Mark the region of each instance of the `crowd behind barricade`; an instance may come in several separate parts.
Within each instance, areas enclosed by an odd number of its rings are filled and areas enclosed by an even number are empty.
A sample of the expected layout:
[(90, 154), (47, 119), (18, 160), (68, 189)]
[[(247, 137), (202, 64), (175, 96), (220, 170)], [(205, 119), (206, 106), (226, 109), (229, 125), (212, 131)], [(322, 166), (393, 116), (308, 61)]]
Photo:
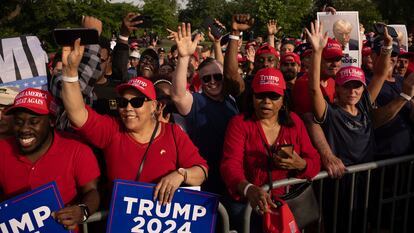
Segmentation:
[[(367, 33), (361, 41), (361, 67), (342, 67), (342, 59), (347, 48), (351, 48), (351, 40), (338, 28), (334, 33), (336, 38), (329, 38), (323, 31), (323, 26), (315, 22), (306, 29), (304, 39), (286, 38), (280, 41), (275, 36), (281, 25), (271, 18), (267, 24), (267, 43), (262, 37), (249, 41), (243, 41), (243, 35), (254, 25), (254, 19), (247, 14), (233, 15), (227, 43), (223, 45), (221, 36), (215, 37), (210, 29), (206, 34), (212, 46), (201, 45), (202, 33), (193, 31), (190, 24), (183, 23), (175, 30), (167, 29), (174, 44), (170, 49), (159, 46), (156, 39), (145, 35), (142, 44), (129, 38), (141, 22), (132, 20), (138, 15), (129, 12), (122, 20), (120, 32), (115, 42), (102, 38), (98, 44), (82, 45), (80, 39), (58, 51), (50, 65), (49, 91), (34, 89), (17, 90), (12, 87), (0, 87), (0, 201), (55, 180), (66, 207), (55, 213), (55, 218), (68, 229), (75, 229), (96, 211), (108, 209), (112, 183), (116, 179), (156, 183), (154, 197), (164, 204), (171, 202), (175, 191), (182, 185), (201, 186), (201, 190), (219, 194), (230, 216), (231, 229), (242, 232), (243, 213), (247, 202), (254, 209), (250, 232), (261, 232), (261, 215), (278, 206), (272, 198), (285, 193), (285, 189), (277, 188), (268, 193), (260, 188), (270, 181), (291, 177), (311, 179), (322, 170), (326, 170), (331, 178), (339, 179), (344, 176), (346, 166), (405, 155), (413, 152), (414, 92), (414, 53), (401, 48), (398, 40), (390, 36), (385, 28), (384, 34)], [(102, 31), (102, 21), (87, 15), (82, 22), (83, 27)], [(340, 193), (349, 192), (349, 182), (342, 182)], [(330, 215), (323, 215), (328, 226)], [(328, 208), (332, 203), (327, 200), (323, 207)], [(224, 27), (217, 19), (214, 24)]]

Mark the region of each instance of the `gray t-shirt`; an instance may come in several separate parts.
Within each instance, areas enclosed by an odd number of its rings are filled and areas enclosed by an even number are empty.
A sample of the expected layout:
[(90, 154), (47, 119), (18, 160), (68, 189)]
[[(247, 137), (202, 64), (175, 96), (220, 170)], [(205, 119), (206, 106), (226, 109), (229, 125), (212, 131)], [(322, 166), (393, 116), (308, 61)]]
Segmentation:
[(327, 109), (323, 121), (321, 122), (321, 126), (325, 134), (327, 140), (334, 154), (338, 156), (342, 160), (345, 165), (349, 165), (371, 161), (373, 160), (374, 138), (372, 121), (371, 117), (372, 107), (370, 103), (370, 98), (368, 93), (365, 89), (360, 100), (357, 104), (357, 107), (359, 111), (355, 117), (336, 105), (327, 103)]

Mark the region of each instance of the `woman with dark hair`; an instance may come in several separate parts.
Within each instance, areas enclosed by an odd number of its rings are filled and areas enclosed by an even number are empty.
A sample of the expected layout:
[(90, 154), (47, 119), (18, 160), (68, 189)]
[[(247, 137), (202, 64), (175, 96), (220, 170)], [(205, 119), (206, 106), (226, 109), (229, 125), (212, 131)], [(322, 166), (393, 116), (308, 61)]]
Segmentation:
[[(269, 211), (270, 207), (276, 207), (270, 196), (280, 195), (284, 193), (283, 187), (271, 190), (271, 195), (259, 187), (269, 183), (268, 171), (270, 170), (272, 180), (294, 177), (310, 179), (320, 171), (320, 160), (318, 152), (313, 148), (303, 123), (297, 115), (288, 111), (284, 97), (286, 86), (282, 73), (278, 70), (273, 68), (264, 68), (257, 72), (252, 83), (252, 95), (247, 99), (249, 103), (244, 113), (238, 115), (231, 119), (227, 128), (224, 145), (223, 159), (221, 165), (221, 173), (233, 202), (230, 205), (230, 211), (231, 221), (238, 221), (243, 215), (246, 200), (259, 215)], [(241, 222), (231, 222), (236, 228), (242, 226)]]
[(137, 77), (117, 86), (116, 90), (120, 97), (117, 99), (119, 117), (111, 117), (98, 114), (84, 104), (80, 90), (77, 70), (83, 55), (84, 47), (80, 45), (80, 39), (77, 39), (73, 48), (63, 46), (63, 66), (62, 99), (70, 121), (77, 134), (81, 135), (86, 141), (103, 151), (107, 167), (107, 173), (109, 181), (120, 179), (153, 183), (158, 183), (155, 187), (154, 196), (162, 204), (170, 203), (177, 188), (182, 184), (193, 186), (201, 185), (207, 178), (208, 168), (206, 161), (200, 155), (197, 149), (186, 134), (177, 126), (162, 122), (156, 118), (157, 98), (153, 83), (148, 79), (141, 77)]

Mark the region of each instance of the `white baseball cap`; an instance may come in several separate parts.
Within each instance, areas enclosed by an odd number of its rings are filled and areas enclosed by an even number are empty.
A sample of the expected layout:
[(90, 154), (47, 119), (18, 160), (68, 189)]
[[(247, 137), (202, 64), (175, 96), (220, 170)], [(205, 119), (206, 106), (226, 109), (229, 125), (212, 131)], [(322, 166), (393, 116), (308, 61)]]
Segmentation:
[(17, 88), (9, 86), (1, 86), (0, 89), (0, 104), (3, 105), (12, 105), (14, 102), (15, 97), (16, 97), (19, 92), (19, 91)]

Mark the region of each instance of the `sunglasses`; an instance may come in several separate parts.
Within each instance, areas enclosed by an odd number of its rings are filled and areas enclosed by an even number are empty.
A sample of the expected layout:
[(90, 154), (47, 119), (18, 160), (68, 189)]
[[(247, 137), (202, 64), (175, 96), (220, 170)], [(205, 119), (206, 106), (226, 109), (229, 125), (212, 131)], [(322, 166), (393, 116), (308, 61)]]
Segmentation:
[(129, 100), (125, 98), (121, 97), (117, 99), (119, 109), (120, 108), (126, 108), (128, 106), (129, 102), (133, 108), (138, 108), (142, 107), (144, 102), (148, 100), (146, 97), (136, 97), (132, 98)]
[(223, 79), (223, 74), (213, 74), (211, 75), (206, 75), (201, 78), (204, 83), (209, 83), (212, 79), (212, 78), (217, 82), (222, 81)]
[(261, 100), (263, 100), (267, 98), (273, 101), (279, 100), (281, 97), (282, 96), (278, 94), (273, 92), (261, 92), (263, 93), (258, 93), (254, 94), (255, 98)]

